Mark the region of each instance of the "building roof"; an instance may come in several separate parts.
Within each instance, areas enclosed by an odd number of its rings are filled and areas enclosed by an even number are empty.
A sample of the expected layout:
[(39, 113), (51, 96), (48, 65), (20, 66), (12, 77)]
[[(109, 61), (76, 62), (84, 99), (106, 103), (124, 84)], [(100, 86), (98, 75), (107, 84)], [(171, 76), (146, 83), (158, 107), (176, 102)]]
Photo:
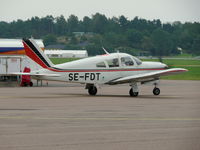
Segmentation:
[(49, 45), (44, 48), (48, 49), (64, 49), (65, 47), (65, 45), (61, 44), (56, 44), (52, 45)]

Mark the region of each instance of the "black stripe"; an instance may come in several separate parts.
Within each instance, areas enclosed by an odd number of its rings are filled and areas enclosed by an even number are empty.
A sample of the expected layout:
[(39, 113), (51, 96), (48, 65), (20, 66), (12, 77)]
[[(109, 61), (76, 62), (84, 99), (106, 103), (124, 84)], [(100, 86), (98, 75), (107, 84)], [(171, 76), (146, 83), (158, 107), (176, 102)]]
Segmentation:
[(63, 69), (55, 67), (50, 67), (50, 68), (62, 71), (77, 71), (75, 70), (81, 71), (88, 70), (86, 71), (91, 71), (95, 70), (96, 72), (96, 70), (101, 71), (107, 71), (118, 70), (122, 71), (120, 70), (128, 71), (126, 70), (136, 71), (134, 70), (141, 71), (139, 70), (144, 71), (142, 70), (145, 69), (147, 70), (143, 70), (146, 71), (148, 71), (148, 69), (155, 69), (155, 71), (160, 71), (162, 70), (158, 70), (156, 69), (161, 69), (165, 70), (163, 68), (135, 68), (129, 69), (131, 68), (127, 68), (121, 69), (123, 68), (108, 69), (110, 68), (104, 69)]
[(32, 43), (31, 41), (27, 39), (23, 39), (23, 40), (34, 52), (49, 68), (50, 66), (49, 64), (45, 59), (40, 53), (37, 49)]
[[(58, 70), (63, 71), (68, 70), (66, 69), (64, 69), (53, 67), (50, 68)], [(69, 70), (73, 70), (71, 69), (67, 69)], [(74, 69), (74, 70), (78, 70), (76, 69)]]

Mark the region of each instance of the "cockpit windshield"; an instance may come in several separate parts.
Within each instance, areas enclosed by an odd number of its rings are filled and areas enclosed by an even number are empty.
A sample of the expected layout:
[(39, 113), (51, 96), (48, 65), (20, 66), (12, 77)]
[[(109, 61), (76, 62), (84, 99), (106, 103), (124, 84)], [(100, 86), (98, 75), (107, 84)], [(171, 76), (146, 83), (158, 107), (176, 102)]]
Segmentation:
[(137, 65), (141, 65), (142, 63), (142, 61), (136, 57), (132, 56), (132, 57), (135, 61), (137, 64)]

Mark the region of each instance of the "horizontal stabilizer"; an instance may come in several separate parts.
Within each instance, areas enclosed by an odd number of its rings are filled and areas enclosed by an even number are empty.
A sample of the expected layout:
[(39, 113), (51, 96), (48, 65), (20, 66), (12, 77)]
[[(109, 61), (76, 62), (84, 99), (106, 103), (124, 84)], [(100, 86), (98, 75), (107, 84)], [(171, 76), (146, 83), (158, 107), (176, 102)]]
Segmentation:
[(24, 75), (37, 76), (41, 76), (54, 77), (60, 77), (60, 74), (42, 74), (32, 73), (20, 72), (16, 72), (11, 74), (12, 75)]

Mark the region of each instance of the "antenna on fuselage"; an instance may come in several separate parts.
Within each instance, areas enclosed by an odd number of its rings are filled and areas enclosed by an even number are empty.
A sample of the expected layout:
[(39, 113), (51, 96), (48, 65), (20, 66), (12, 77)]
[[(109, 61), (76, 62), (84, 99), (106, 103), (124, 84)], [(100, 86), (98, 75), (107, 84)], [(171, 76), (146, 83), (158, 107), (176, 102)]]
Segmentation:
[(109, 53), (103, 46), (102, 48), (106, 54), (110, 54)]

